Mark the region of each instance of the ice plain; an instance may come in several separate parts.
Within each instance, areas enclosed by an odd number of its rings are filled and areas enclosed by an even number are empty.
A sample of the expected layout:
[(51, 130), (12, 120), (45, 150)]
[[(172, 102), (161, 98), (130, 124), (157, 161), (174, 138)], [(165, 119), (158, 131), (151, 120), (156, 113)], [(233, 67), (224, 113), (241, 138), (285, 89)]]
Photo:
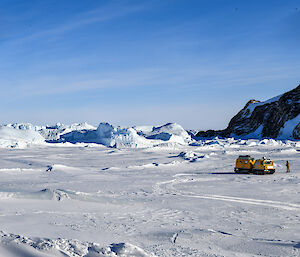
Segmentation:
[[(19, 144), (20, 147), (8, 147), (7, 138), (0, 149), (0, 256), (132, 256), (300, 256), (300, 162), (299, 158), (300, 148), (299, 142), (295, 141), (217, 139), (193, 142), (188, 144), (165, 144), (142, 147), (108, 147), (100, 144), (86, 143), (57, 143)], [(276, 174), (263, 176), (232, 173), (237, 155), (248, 154), (258, 158), (264, 156), (273, 159), (276, 165)], [(290, 160), (291, 173), (285, 173), (285, 160)], [(156, 135), (149, 135), (149, 140), (155, 140)], [(159, 134), (159, 139), (167, 135)]]

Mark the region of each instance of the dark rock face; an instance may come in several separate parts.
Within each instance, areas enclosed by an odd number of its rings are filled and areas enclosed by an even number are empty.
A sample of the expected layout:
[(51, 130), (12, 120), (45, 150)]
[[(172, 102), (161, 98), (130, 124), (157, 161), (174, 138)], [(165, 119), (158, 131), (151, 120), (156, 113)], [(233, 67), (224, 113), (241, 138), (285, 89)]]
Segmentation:
[[(240, 112), (231, 119), (226, 129), (216, 131), (212, 130), (204, 131), (200, 131), (195, 135), (198, 137), (202, 137), (206, 138), (219, 136), (220, 137), (228, 137), (232, 136), (237, 137), (245, 137), (249, 136), (253, 138), (275, 138), (280, 137), (280, 130), (285, 126), (286, 122), (295, 118), (300, 114), (300, 84), (298, 87), (280, 96), (276, 97), (264, 102), (260, 102), (255, 100), (250, 100)], [(291, 134), (294, 139), (300, 139), (300, 124), (299, 123)]]

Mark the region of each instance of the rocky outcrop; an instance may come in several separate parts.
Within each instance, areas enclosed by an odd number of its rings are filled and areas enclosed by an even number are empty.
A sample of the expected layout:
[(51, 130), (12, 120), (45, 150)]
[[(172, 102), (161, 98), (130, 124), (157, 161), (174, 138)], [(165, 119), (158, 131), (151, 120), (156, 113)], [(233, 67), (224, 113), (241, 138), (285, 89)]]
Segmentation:
[(199, 131), (195, 136), (204, 138), (220, 136), (221, 137), (255, 138), (283, 138), (281, 139), (289, 138), (300, 139), (300, 124), (299, 126), (300, 118), (300, 84), (298, 87), (282, 95), (273, 98), (264, 102), (254, 100), (250, 100), (240, 112), (231, 119), (226, 129), (216, 131), (212, 130), (204, 131)]

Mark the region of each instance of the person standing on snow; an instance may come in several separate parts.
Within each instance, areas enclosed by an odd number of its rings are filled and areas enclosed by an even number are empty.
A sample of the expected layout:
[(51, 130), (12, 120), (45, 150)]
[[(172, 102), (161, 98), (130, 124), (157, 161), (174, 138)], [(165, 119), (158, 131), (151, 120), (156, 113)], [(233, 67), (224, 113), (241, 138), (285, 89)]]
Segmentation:
[(286, 169), (287, 167), (286, 173), (289, 173), (290, 172), (290, 168), (289, 161), (286, 161)]

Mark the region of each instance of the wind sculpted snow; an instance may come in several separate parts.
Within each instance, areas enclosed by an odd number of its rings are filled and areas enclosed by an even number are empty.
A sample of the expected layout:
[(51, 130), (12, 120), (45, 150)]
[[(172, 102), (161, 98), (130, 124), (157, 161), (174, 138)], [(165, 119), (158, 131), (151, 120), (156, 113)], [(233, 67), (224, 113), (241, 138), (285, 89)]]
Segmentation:
[[(25, 148), (0, 148), (0, 256), (10, 257), (23, 256), (74, 256), (78, 257), (151, 256), (299, 256), (300, 252), (299, 200), (300, 166), (300, 141), (213, 139), (185, 144), (168, 145), (140, 148), (125, 147), (113, 148), (87, 143), (67, 144), (33, 144)], [(235, 174), (233, 170), (236, 157), (245, 153), (257, 158), (265, 156), (275, 161), (276, 174), (263, 176), (242, 174)], [(149, 135), (154, 128), (135, 128), (136, 134), (142, 133)], [(285, 161), (290, 161), (291, 173), (286, 173)], [(107, 127), (104, 138), (110, 138), (112, 128)]]

